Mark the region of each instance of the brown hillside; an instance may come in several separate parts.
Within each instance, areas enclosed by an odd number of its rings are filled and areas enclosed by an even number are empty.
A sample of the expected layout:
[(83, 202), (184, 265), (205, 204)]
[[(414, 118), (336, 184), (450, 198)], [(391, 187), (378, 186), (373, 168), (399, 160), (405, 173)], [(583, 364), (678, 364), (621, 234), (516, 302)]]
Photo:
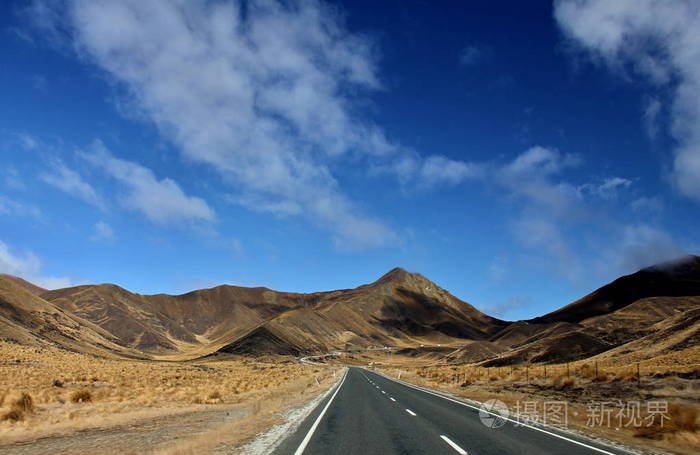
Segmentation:
[(92, 323), (65, 311), (33, 294), (15, 280), (0, 277), (0, 339), (21, 344), (46, 347), (57, 346), (68, 350), (108, 356), (118, 355), (129, 357), (138, 357), (142, 355), (137, 351), (126, 349), (116, 343), (112, 335)]
[(43, 293), (47, 291), (47, 289), (34, 284), (19, 277), (11, 275), (5, 274), (0, 274), (0, 279), (8, 280), (30, 292), (35, 295), (39, 296)]
[(528, 362), (560, 362), (607, 354), (616, 355), (641, 345), (649, 346), (648, 337), (660, 332), (682, 338), (675, 346), (695, 343), (695, 318), (688, 319), (690, 325), (680, 330), (681, 315), (691, 316), (700, 305), (700, 257), (689, 256), (681, 260), (645, 269), (617, 280), (579, 300), (545, 316), (528, 321), (506, 322), (487, 316), (422, 276), (396, 268), (372, 283), (351, 289), (305, 294), (279, 292), (264, 288), (248, 288), (225, 285), (178, 295), (140, 295), (111, 284), (89, 285), (46, 291), (13, 277), (2, 278), (4, 292), (0, 317), (0, 337), (25, 344), (48, 343), (83, 352), (169, 360), (192, 359), (216, 354), (260, 355), (265, 354), (292, 355), (312, 354), (340, 350), (389, 346), (404, 348), (405, 355), (462, 364), (481, 362), (492, 366)]
[(622, 277), (582, 298), (558, 310), (532, 320), (536, 323), (569, 322), (577, 323), (589, 318), (610, 313), (618, 310), (643, 298), (661, 296), (700, 296), (700, 257), (690, 255), (680, 259), (643, 269), (633, 274)]
[(63, 310), (93, 323), (112, 335), (120, 346), (159, 358), (194, 358), (217, 352), (250, 354), (256, 351), (279, 354), (324, 352), (330, 349), (384, 345), (412, 345), (420, 343), (462, 343), (466, 340), (485, 340), (508, 324), (485, 315), (420, 275), (394, 269), (373, 283), (353, 289), (307, 294), (284, 293), (262, 288), (247, 288), (232, 286), (221, 286), (180, 295), (139, 295), (110, 284), (80, 286), (44, 292), (42, 297)]

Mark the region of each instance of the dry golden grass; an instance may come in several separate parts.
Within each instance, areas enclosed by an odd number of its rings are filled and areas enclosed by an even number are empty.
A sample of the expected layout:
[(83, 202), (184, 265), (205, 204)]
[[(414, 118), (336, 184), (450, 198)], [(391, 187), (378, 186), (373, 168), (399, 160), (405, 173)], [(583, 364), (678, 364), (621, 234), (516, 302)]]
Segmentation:
[(251, 415), (256, 415), (256, 403), (264, 394), (279, 390), (293, 383), (310, 392), (303, 394), (295, 390), (296, 396), (309, 400), (311, 392), (319, 394), (316, 378), (325, 386), (332, 373), (330, 368), (299, 365), (291, 359), (268, 363), (246, 359), (192, 362), (153, 362), (104, 359), (61, 350), (29, 347), (0, 341), (0, 444), (32, 440), (38, 438), (72, 433), (83, 429), (106, 428), (168, 415), (197, 412), (210, 409), (243, 407)]
[(88, 390), (79, 390), (81, 391), (76, 391), (71, 394), (70, 399), (71, 403), (87, 403), (92, 402), (92, 393)]

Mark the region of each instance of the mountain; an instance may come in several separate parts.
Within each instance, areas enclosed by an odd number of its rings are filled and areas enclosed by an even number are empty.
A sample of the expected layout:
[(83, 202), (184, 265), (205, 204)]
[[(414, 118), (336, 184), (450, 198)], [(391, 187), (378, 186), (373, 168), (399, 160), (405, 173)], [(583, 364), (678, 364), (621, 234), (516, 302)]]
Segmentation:
[[(561, 362), (601, 355), (605, 357), (624, 355), (640, 346), (652, 346), (651, 340), (657, 340), (659, 332), (667, 339), (679, 339), (675, 346), (698, 347), (697, 332), (700, 328), (695, 313), (700, 307), (700, 256), (686, 256), (676, 260), (656, 265), (622, 277), (574, 302), (546, 315), (526, 321), (515, 322), (494, 336), (489, 341), (508, 347), (506, 351), (482, 363), (487, 366), (506, 365), (527, 362)], [(692, 321), (689, 328), (671, 321)], [(646, 350), (647, 355), (640, 352), (640, 358), (660, 350)]]
[(30, 292), (31, 286), (26, 286), (23, 281), (0, 275), (0, 338), (16, 343), (39, 346), (54, 345), (60, 346), (68, 350), (106, 356), (139, 357), (139, 352), (120, 345), (113, 335), (89, 321), (68, 312)]
[[(227, 285), (195, 291), (181, 295), (139, 295), (112, 284), (86, 285), (41, 292), (35, 298), (37, 305), (69, 315), (76, 320), (84, 321), (109, 336), (111, 353), (134, 355), (156, 359), (183, 359), (200, 357), (217, 353), (298, 355), (352, 347), (391, 346), (409, 346), (432, 343), (457, 344), (473, 340), (485, 340), (509, 324), (484, 314), (469, 304), (460, 300), (422, 276), (398, 268), (392, 270), (373, 283), (352, 289), (305, 294), (279, 292), (264, 288), (247, 288)], [(2, 278), (3, 282), (14, 282), (8, 278)], [(63, 346), (63, 340), (52, 340)]]
[(623, 277), (554, 312), (530, 320), (507, 322), (488, 316), (421, 275), (395, 268), (374, 282), (356, 288), (306, 294), (281, 292), (262, 287), (250, 288), (225, 285), (178, 295), (139, 295), (112, 284), (86, 285), (48, 291), (11, 275), (0, 275), (0, 339), (33, 345), (50, 344), (97, 355), (166, 360), (183, 360), (215, 355), (297, 355), (382, 346), (400, 347), (399, 355), (453, 363), (479, 363), (483, 365), (506, 365), (530, 362), (554, 363), (596, 356), (610, 357), (629, 356), (632, 349), (645, 348), (648, 355), (667, 355), (670, 350), (698, 347), (700, 296), (700, 257), (690, 256), (648, 268)]
[(695, 296), (700, 295), (700, 257), (689, 255), (676, 260), (643, 269), (633, 274), (622, 277), (576, 301), (558, 310), (533, 320), (537, 323), (548, 322), (569, 322), (576, 323), (589, 318), (614, 312), (643, 298), (661, 296)]
[(23, 288), (33, 294), (38, 296), (47, 291), (47, 289), (41, 287), (27, 281), (21, 278), (12, 275), (4, 274), (0, 274), (0, 279), (8, 280), (15, 284)]

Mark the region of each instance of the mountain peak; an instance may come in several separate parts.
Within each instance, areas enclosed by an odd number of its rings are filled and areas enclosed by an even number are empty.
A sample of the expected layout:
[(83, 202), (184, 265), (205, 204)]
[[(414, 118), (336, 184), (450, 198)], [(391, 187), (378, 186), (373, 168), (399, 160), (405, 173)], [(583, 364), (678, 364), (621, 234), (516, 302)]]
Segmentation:
[(689, 254), (687, 255), (658, 264), (653, 265), (641, 270), (648, 272), (660, 272), (672, 275), (685, 276), (691, 276), (697, 279), (700, 272), (700, 256), (699, 256)]
[(408, 272), (404, 269), (399, 267), (395, 267), (378, 279), (377, 282), (381, 282), (384, 283), (388, 282), (405, 281), (409, 278), (415, 274)]
[(27, 281), (22, 278), (13, 275), (5, 274), (0, 274), (0, 279), (4, 279), (10, 281), (16, 285), (22, 287), (26, 290), (37, 296), (47, 291), (47, 289), (34, 284)]

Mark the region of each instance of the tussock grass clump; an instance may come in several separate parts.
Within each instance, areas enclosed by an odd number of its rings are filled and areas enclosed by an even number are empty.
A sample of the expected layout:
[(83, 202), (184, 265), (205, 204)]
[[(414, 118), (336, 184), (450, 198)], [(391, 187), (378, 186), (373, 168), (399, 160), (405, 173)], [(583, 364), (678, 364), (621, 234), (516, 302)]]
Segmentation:
[(71, 394), (70, 401), (74, 403), (88, 403), (93, 401), (92, 393), (88, 390), (80, 390), (82, 391), (77, 391)]
[(611, 377), (605, 372), (599, 372), (597, 376), (594, 375), (593, 379), (592, 380), (596, 382), (605, 382), (609, 381)]
[(575, 383), (575, 379), (573, 377), (562, 374), (563, 375), (559, 375), (552, 379), (552, 387), (559, 390), (572, 387)]
[(35, 409), (34, 401), (31, 395), (25, 392), (23, 392), (18, 398), (13, 401), (11, 405), (12, 409), (23, 413), (34, 413)]
[(638, 428), (635, 433), (635, 436), (645, 438), (659, 440), (665, 437), (671, 436), (681, 432), (694, 433), (700, 432), (700, 410), (696, 407), (692, 407), (688, 405), (676, 404), (670, 404), (668, 410), (667, 419), (660, 415), (655, 415), (651, 425)]
[(583, 364), (580, 368), (579, 373), (581, 378), (588, 379), (595, 379), (596, 377), (595, 369), (588, 364)]
[(16, 422), (24, 420), (24, 414), (21, 410), (13, 409), (7, 412), (6, 412), (0, 416), (0, 421), (5, 421)]

